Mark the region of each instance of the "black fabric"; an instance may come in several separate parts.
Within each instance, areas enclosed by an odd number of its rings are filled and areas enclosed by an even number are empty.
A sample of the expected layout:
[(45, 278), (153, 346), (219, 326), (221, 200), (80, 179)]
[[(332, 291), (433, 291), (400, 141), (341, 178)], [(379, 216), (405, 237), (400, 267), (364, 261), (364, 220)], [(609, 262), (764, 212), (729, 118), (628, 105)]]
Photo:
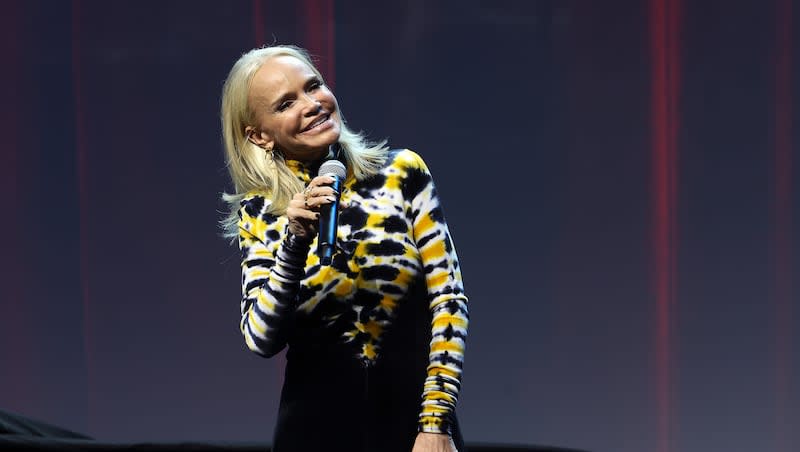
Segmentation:
[[(319, 337), (321, 329), (310, 319), (307, 325), (300, 319), (296, 325), (287, 355), (286, 372), (273, 444), (275, 452), (296, 452), (312, 450), (406, 452), (411, 450), (417, 434), (418, 417), (421, 407), (421, 395), (427, 372), (429, 346), (431, 337), (431, 316), (422, 278), (409, 292), (396, 311), (397, 316), (390, 329), (384, 333), (379, 357), (371, 366), (356, 359), (357, 350), (337, 339)], [(451, 434), (459, 450), (466, 451), (455, 415), (450, 420)]]

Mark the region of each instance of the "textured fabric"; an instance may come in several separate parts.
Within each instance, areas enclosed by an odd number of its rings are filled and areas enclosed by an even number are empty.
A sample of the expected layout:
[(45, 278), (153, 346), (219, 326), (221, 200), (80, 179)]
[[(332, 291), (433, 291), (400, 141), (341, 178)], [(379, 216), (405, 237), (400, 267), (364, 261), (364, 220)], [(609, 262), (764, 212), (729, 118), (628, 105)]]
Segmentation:
[[(276, 435), (283, 429), (302, 428), (300, 405), (323, 415), (328, 410), (339, 413), (343, 429), (359, 430), (359, 419), (368, 424), (381, 424), (380, 412), (405, 416), (410, 402), (414, 413), (408, 430), (452, 434), (456, 401), (459, 394), (468, 317), (459, 264), (431, 176), (423, 160), (411, 150), (392, 151), (381, 173), (359, 182), (349, 177), (342, 190), (336, 253), (330, 266), (320, 266), (316, 252), (316, 238), (309, 244), (287, 235), (287, 217), (268, 214), (269, 194), (257, 192), (249, 193), (241, 203), (239, 244), (242, 251), (243, 289), (241, 330), (249, 348), (262, 356), (272, 356), (288, 344), (287, 371)], [(305, 184), (311, 180), (316, 169), (290, 160), (288, 165)], [(380, 407), (374, 403), (387, 396)], [(408, 417), (398, 423), (408, 425)], [(385, 409), (397, 404), (398, 410)]]

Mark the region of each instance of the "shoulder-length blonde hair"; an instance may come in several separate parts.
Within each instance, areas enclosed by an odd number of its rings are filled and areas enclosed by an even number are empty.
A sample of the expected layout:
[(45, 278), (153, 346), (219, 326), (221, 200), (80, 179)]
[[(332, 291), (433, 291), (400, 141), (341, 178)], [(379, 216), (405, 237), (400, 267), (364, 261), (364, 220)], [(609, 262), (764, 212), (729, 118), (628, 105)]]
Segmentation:
[[(238, 213), (240, 202), (249, 192), (264, 191), (271, 201), (267, 211), (276, 215), (283, 215), (292, 197), (303, 189), (303, 185), (286, 165), (283, 154), (273, 151), (269, 157), (266, 151), (248, 140), (245, 128), (255, 123), (255, 113), (248, 103), (250, 84), (254, 75), (268, 59), (280, 56), (291, 56), (304, 62), (323, 81), (322, 75), (312, 62), (308, 53), (303, 48), (287, 45), (277, 45), (250, 50), (242, 55), (233, 66), (224, 84), (221, 102), (221, 116), (222, 134), (227, 166), (235, 189), (233, 194), (224, 193), (222, 197), (228, 204), (230, 210), (226, 218), (221, 221), (225, 236), (236, 237), (238, 233)], [(363, 133), (355, 132), (348, 128), (340, 109), (341, 124), (339, 141), (348, 171), (360, 180), (377, 173), (385, 162), (388, 150), (385, 140), (377, 143), (369, 142)]]

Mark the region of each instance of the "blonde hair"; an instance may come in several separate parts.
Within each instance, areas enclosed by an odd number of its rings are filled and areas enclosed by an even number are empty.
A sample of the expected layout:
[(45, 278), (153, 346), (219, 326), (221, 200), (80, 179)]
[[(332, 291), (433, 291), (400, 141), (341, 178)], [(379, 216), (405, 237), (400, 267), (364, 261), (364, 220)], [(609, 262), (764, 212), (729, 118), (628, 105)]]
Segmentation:
[[(221, 116), (222, 134), (227, 166), (234, 186), (235, 194), (223, 193), (222, 197), (230, 209), (228, 215), (221, 222), (224, 236), (235, 238), (238, 234), (238, 214), (241, 200), (249, 193), (255, 191), (265, 192), (271, 201), (268, 207), (268, 212), (275, 215), (283, 215), (294, 194), (303, 190), (303, 183), (288, 169), (281, 151), (273, 150), (270, 155), (263, 149), (248, 140), (245, 128), (254, 124), (256, 115), (247, 101), (252, 78), (268, 59), (280, 56), (291, 56), (303, 62), (323, 81), (322, 75), (312, 62), (310, 56), (304, 49), (289, 45), (276, 45), (251, 50), (242, 55), (233, 66), (223, 86), (221, 105)], [(341, 121), (339, 141), (348, 173), (361, 180), (377, 173), (384, 164), (388, 151), (386, 140), (376, 143), (369, 142), (363, 133), (351, 131), (347, 126), (339, 109)]]

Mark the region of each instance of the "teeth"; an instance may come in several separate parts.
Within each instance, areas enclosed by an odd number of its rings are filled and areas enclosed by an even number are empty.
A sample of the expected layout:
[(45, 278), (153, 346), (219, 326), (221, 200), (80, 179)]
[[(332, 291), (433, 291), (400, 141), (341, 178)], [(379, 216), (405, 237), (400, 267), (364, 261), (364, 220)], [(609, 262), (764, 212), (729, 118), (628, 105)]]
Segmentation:
[(327, 120), (327, 116), (323, 117), (311, 124), (308, 128), (309, 130), (314, 128)]

